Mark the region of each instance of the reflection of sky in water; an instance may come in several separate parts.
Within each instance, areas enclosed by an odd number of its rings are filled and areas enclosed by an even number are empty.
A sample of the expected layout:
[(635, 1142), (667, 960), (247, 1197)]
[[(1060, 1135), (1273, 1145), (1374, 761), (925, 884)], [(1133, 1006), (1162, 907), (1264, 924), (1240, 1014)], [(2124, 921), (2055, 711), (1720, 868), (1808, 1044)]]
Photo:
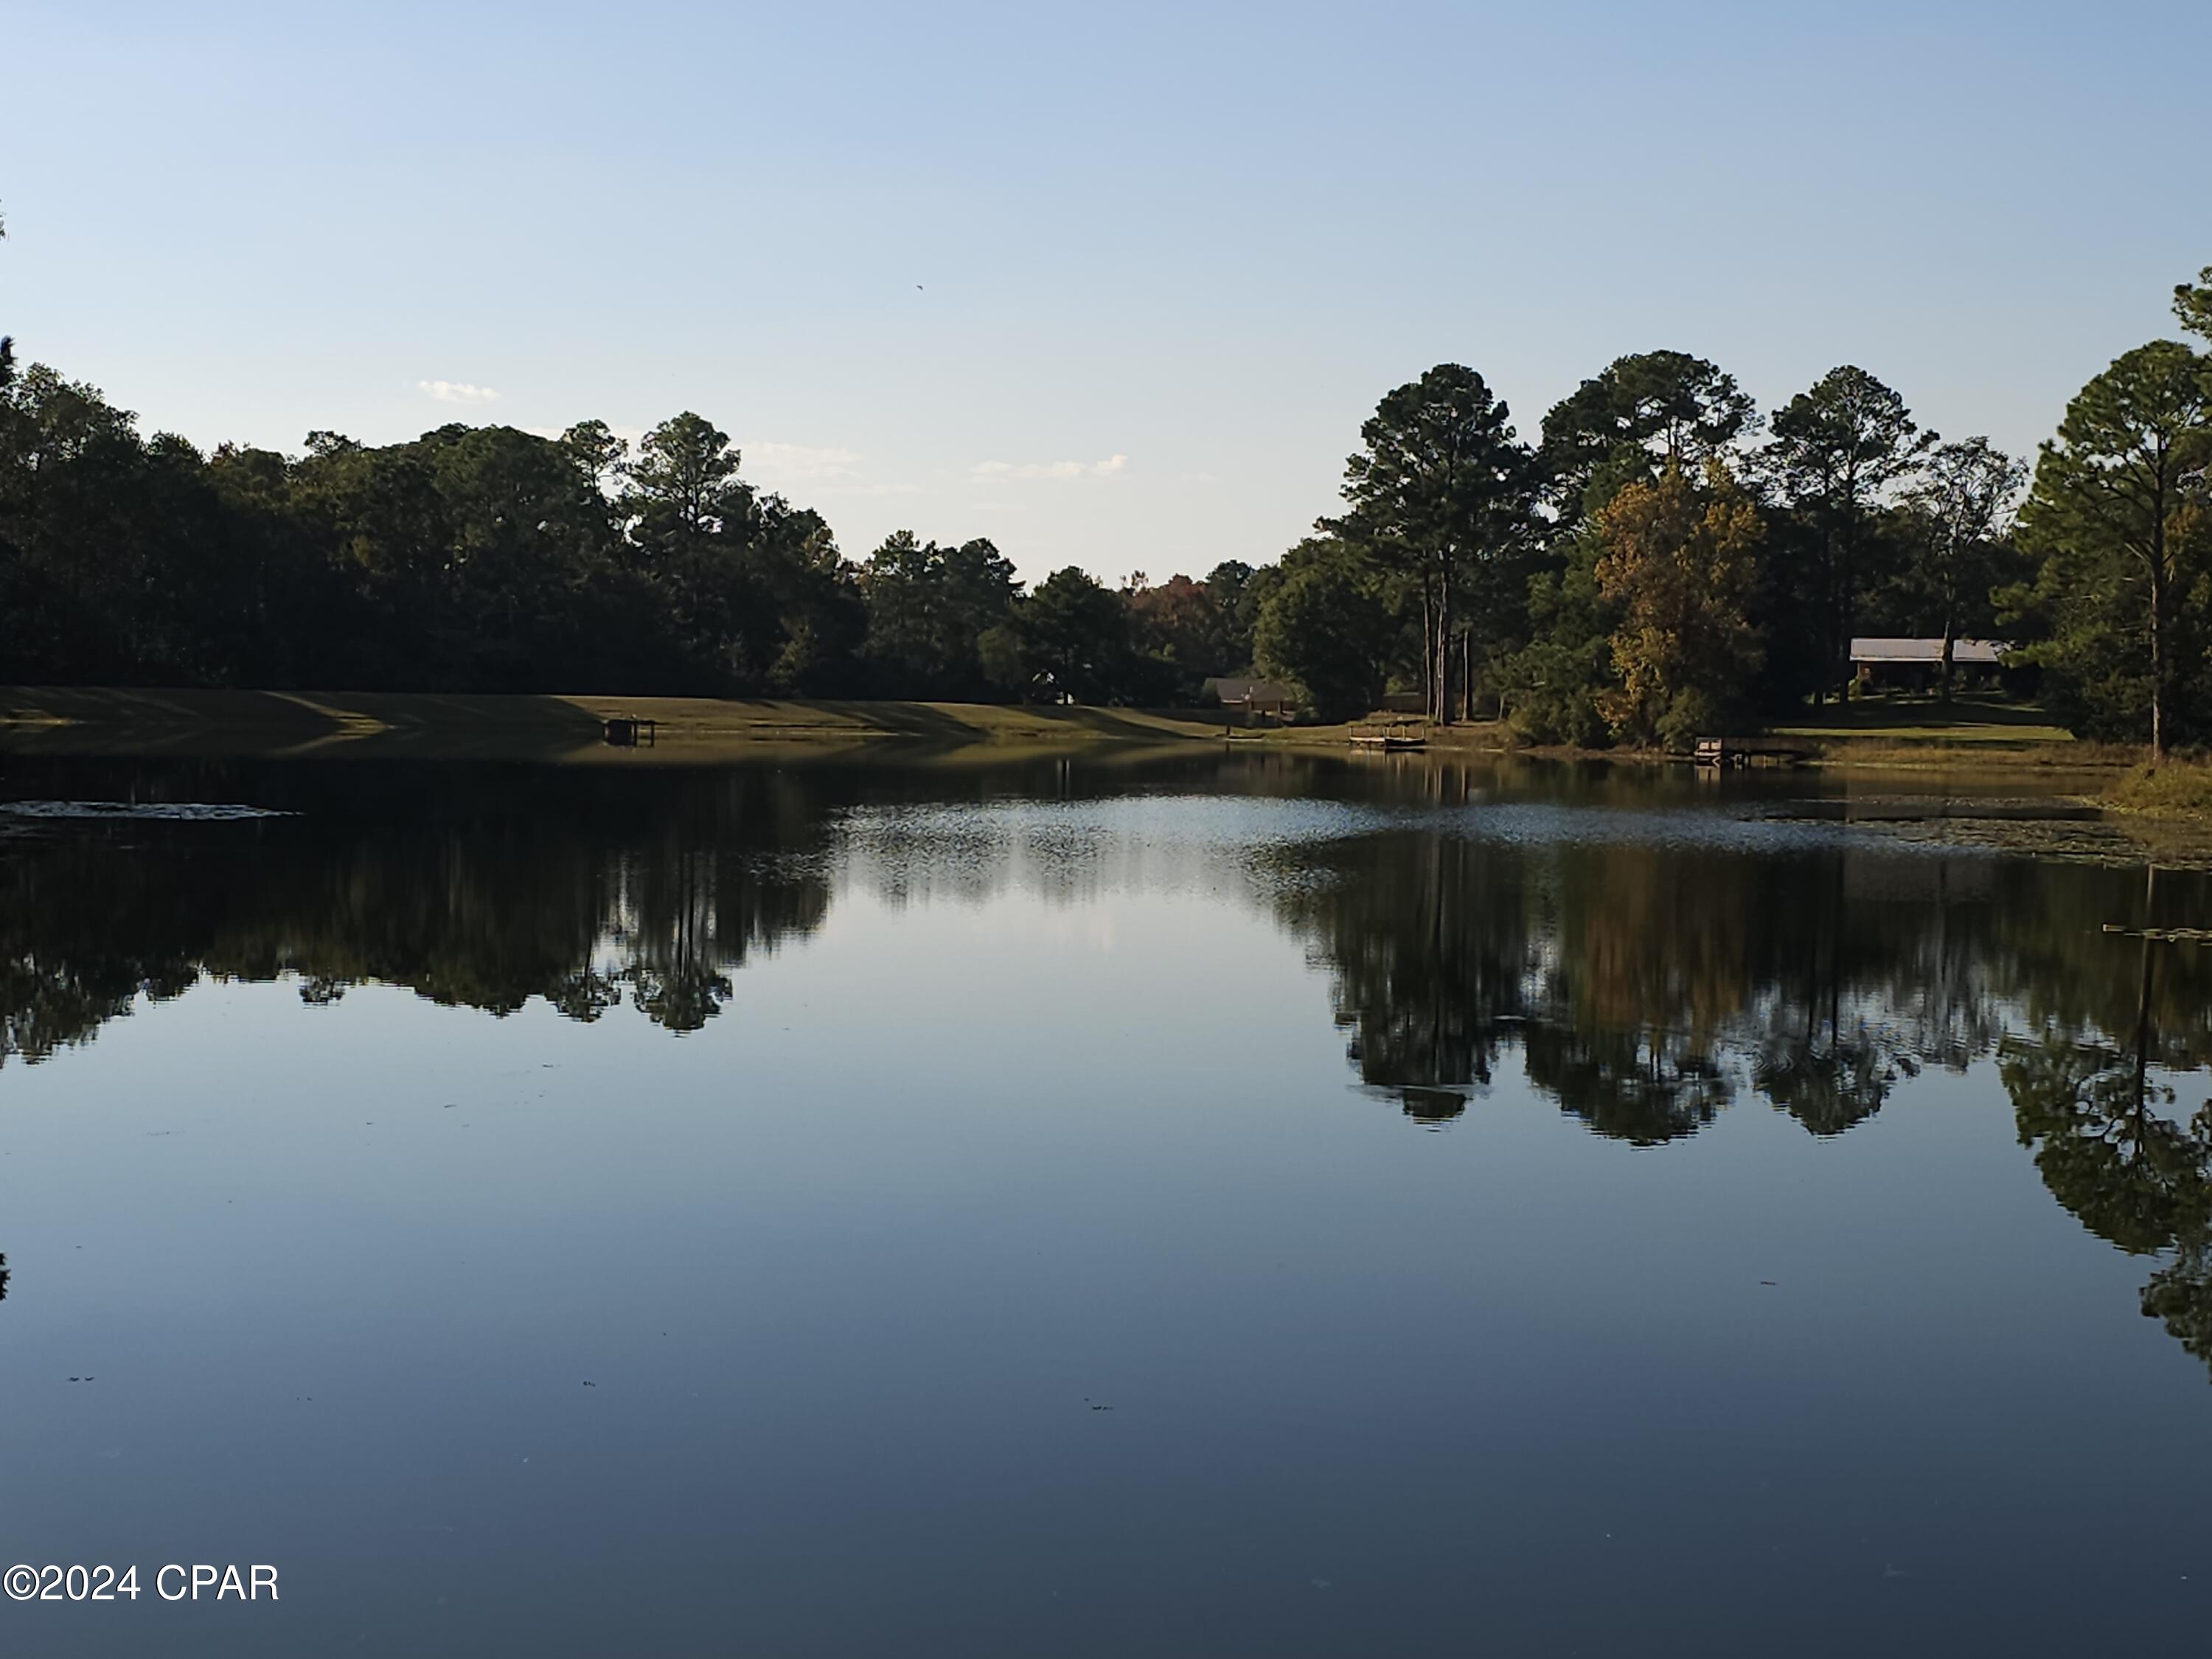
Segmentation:
[[(1867, 836), (1841, 826), (1748, 817), (1740, 811), (1693, 808), (1650, 811), (1474, 800), (1449, 807), (1372, 805), (1344, 801), (1224, 796), (1139, 795), (1117, 799), (968, 805), (924, 803), (857, 808), (837, 817), (835, 837), (843, 880), (903, 900), (976, 897), (1006, 887), (1073, 897), (1135, 888), (1219, 890), (1224, 881), (1283, 882), (1317, 878), (1320, 866), (1281, 854), (1386, 832), (1441, 836), (1529, 849), (1611, 845), (1785, 855), (1867, 844)], [(1899, 843), (1899, 856), (1947, 854), (1947, 849)]]
[[(526, 778), (447, 817), (313, 809), (276, 824), (191, 826), (253, 842), (41, 842), (0, 855), (10, 1030), (82, 1007), (70, 992), (179, 959), (214, 977), (0, 1074), (0, 1356), (1, 1559), (275, 1561), (285, 1573), (282, 1612), (9, 1607), (22, 1650), (64, 1655), (697, 1651), (702, 1641), (765, 1653), (2077, 1653), (2163, 1642), (2202, 1627), (2212, 1406), (2204, 1367), (2140, 1297), (2187, 1257), (2191, 1146), (2135, 1120), (2128, 1046), (2142, 1032), (2158, 1122), (2183, 1123), (2202, 1101), (2208, 1007), (2193, 955), (2143, 975), (2142, 947), (2100, 928), (2142, 914), (2141, 873), (1899, 852), (1836, 826), (1740, 823), (1735, 799), (1643, 809), (1237, 794), (1233, 775), (1132, 793), (951, 800), (966, 784), (798, 776), (604, 788)], [(580, 969), (667, 983), (718, 975), (723, 999), (682, 1038), (627, 1010), (562, 1018), (541, 989)], [(2160, 917), (2201, 921), (2202, 886), (2162, 877)], [(343, 969), (362, 980), (332, 1002), (301, 995)]]

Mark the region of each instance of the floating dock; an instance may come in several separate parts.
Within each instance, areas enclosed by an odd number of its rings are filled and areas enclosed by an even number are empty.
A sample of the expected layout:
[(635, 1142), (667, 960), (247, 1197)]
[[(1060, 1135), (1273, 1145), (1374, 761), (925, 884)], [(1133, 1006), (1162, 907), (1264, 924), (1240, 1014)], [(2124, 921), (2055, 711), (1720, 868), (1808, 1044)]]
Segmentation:
[(1816, 751), (1813, 744), (1802, 739), (1759, 737), (1709, 737), (1698, 738), (1692, 758), (1695, 765), (1713, 767), (1747, 766), (1754, 764), (1791, 765), (1810, 759)]
[(1348, 736), (1352, 747), (1375, 751), (1393, 752), (1419, 750), (1425, 748), (1427, 738), (1425, 726), (1412, 721), (1357, 727)]

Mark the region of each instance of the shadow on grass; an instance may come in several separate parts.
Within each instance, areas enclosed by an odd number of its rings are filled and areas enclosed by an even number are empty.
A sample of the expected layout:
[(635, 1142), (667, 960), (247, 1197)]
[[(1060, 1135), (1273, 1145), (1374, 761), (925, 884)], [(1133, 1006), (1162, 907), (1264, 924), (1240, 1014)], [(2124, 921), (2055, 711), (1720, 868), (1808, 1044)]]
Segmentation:
[[(1210, 734), (1208, 728), (1181, 715), (1102, 708), (838, 700), (811, 701), (416, 692), (357, 692), (110, 688), (0, 688), (0, 748), (14, 752), (264, 757), (325, 756), (589, 761), (696, 761), (813, 744), (833, 747), (894, 738), (950, 750), (985, 744), (1050, 744), (1115, 739), (1152, 744)], [(622, 714), (657, 720), (657, 742), (650, 747), (611, 749), (604, 743), (602, 720)]]
[(988, 734), (990, 728), (982, 723), (961, 718), (945, 706), (918, 702), (835, 699), (810, 701), (806, 707), (850, 722), (857, 727), (888, 732), (899, 736), (948, 742), (961, 742)]
[(326, 752), (541, 756), (559, 755), (601, 741), (599, 718), (569, 701), (555, 696), (106, 688), (33, 688), (0, 692), (0, 722), (6, 722), (6, 745), (13, 752), (278, 756)]

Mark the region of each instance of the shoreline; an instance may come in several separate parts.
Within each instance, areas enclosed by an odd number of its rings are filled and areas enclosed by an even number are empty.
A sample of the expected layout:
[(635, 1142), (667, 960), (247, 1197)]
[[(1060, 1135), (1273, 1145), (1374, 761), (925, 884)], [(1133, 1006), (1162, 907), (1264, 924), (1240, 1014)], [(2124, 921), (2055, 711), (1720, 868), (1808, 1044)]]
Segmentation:
[[(1426, 731), (1425, 750), (1383, 755), (1352, 750), (1348, 737), (1362, 723), (1258, 728), (1230, 726), (1217, 711), (879, 701), (156, 689), (0, 687), (0, 760), (44, 756), (139, 758), (479, 761), (489, 764), (708, 766), (763, 761), (801, 764), (868, 754), (931, 766), (1006, 763), (1036, 756), (1080, 754), (1111, 762), (1206, 748), (1403, 767), (1469, 763), (1690, 770), (1687, 757), (1653, 750), (1524, 744), (1502, 723), (1480, 722)], [(1768, 776), (1797, 771), (1831, 777), (1874, 811), (1854, 820), (1878, 836), (2032, 854), (2212, 869), (2212, 764), (2183, 759), (2151, 770), (2139, 749), (2088, 743), (1856, 736), (1847, 732), (1806, 738), (1812, 752), (1798, 764), (1746, 769)], [(1932, 799), (1929, 788), (1986, 806), (2013, 796), (2014, 811), (1916, 812), (1892, 821), (1880, 808), (1885, 776), (1906, 797)], [(658, 722), (651, 746), (611, 745), (603, 722), (624, 716)]]
[[(182, 752), (303, 755), (393, 751), (577, 760), (823, 748), (917, 739), (953, 747), (1112, 743), (1215, 744), (1343, 754), (1360, 722), (1252, 728), (1235, 726), (1220, 711), (850, 699), (731, 699), (604, 695), (82, 687), (0, 687), (0, 752)], [(2152, 774), (2140, 748), (2046, 738), (2047, 726), (2012, 735), (2002, 726), (1917, 738), (1899, 727), (1859, 732), (1796, 727), (1810, 752), (1796, 765), (1816, 770), (1924, 771), (2033, 781), (2048, 792), (2082, 795), (2131, 815), (2198, 817), (2212, 811), (2212, 766), (2179, 760)], [(1686, 757), (1654, 750), (1525, 744), (1504, 724), (1489, 720), (1425, 730), (1422, 757), (1493, 757), (1573, 764), (1688, 765)], [(622, 717), (656, 721), (655, 744), (635, 749), (609, 745), (604, 723)]]

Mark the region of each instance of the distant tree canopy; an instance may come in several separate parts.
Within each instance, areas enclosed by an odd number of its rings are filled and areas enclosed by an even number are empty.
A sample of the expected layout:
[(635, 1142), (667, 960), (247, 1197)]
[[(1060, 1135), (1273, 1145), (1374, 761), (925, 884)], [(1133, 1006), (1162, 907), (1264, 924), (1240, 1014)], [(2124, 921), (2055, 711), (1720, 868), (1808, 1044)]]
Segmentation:
[[(1710, 722), (1755, 722), (1846, 691), (1855, 634), (1940, 640), (1937, 695), (1952, 695), (1955, 641), (2002, 632), (2055, 710), (2086, 734), (2170, 746), (2212, 742), (2212, 377), (2203, 349), (2164, 339), (2124, 352), (2075, 397), (2014, 517), (2028, 469), (1980, 436), (1944, 442), (1881, 379), (1854, 365), (1832, 368), (1765, 421), (1732, 375), (1708, 360), (1669, 349), (1620, 356), (1548, 410), (1530, 445), (1480, 374), (1445, 362), (1382, 396), (1344, 470), (1341, 511), (1277, 561), (1109, 586), (1072, 567), (1028, 589), (990, 540), (936, 543), (901, 530), (856, 563), (817, 513), (750, 483), (727, 433), (686, 410), (629, 443), (595, 419), (549, 439), (506, 427), (447, 426), (392, 446), (313, 431), (297, 454), (151, 435), (92, 388), (0, 352), (0, 678), (30, 682), (1192, 703), (1210, 678), (1262, 672), (1295, 685), (1308, 714), (1358, 715), (1393, 692), (1442, 721), (1494, 715), (1535, 742), (1681, 744)], [(2181, 328), (2212, 342), (2212, 267), (2173, 291)]]
[[(1765, 423), (1734, 379), (1710, 362), (1670, 349), (1620, 357), (1548, 411), (1534, 453), (1522, 449), (1479, 375), (1448, 364), (1383, 398), (1346, 474), (1346, 514), (1318, 526), (1338, 554), (1334, 582), (1357, 584), (1392, 620), (1353, 673), (1343, 654), (1367, 623), (1328, 632), (1310, 625), (1311, 577), (1291, 599), (1290, 574), (1311, 542), (1248, 585), (1262, 594), (1263, 667), (1310, 686), (1381, 683), (1420, 694), (1435, 718), (1490, 711), (1535, 742), (1683, 744), (1705, 722), (1758, 721), (1846, 690), (1855, 635), (1902, 635), (1937, 641), (1936, 695), (1953, 695), (1956, 641), (2003, 633), (2054, 708), (2087, 734), (2170, 746), (2212, 742), (2212, 357), (2168, 339), (2124, 354), (2080, 393), (2040, 460), (2027, 506), (2013, 517), (2028, 469), (1980, 436), (1947, 442), (1917, 422), (1900, 394), (1856, 365), (1832, 369)], [(2212, 268), (2174, 292), (2183, 330), (2212, 341)], [(1267, 607), (1295, 605), (1297, 626), (1267, 627)]]
[(134, 417), (87, 386), (34, 364), (0, 390), (0, 681), (27, 683), (873, 696), (975, 700), (1193, 701), (1203, 679), (1249, 668), (1253, 625), (1249, 568), (1225, 562), (1212, 580), (1109, 589), (1071, 569), (1025, 594), (1009, 560), (982, 538), (946, 546), (900, 531), (858, 564), (844, 558), (822, 516), (748, 483), (728, 434), (690, 410), (657, 425), (632, 448), (596, 420), (549, 440), (507, 426), (447, 425), (399, 445), (368, 446), (328, 430), (311, 433), (299, 455), (224, 445), (208, 455), (169, 434), (143, 438)]

